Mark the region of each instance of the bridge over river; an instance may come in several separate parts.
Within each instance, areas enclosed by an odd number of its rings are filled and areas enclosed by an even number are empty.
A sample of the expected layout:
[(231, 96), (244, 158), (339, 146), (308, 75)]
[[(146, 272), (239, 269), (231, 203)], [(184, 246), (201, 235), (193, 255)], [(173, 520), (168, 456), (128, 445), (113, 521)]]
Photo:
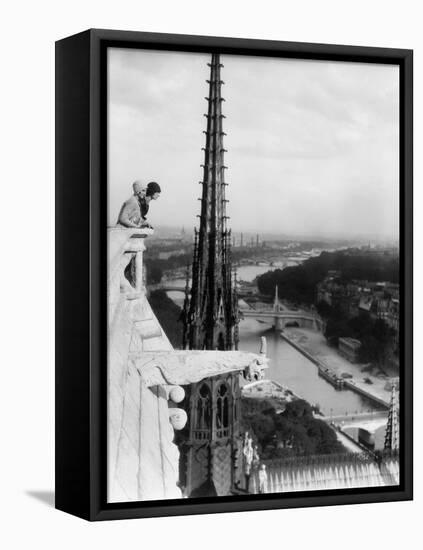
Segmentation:
[(384, 448), (386, 429), (388, 418), (388, 410), (356, 413), (347, 413), (344, 415), (335, 415), (320, 417), (316, 417), (330, 424), (336, 426), (340, 433), (347, 437), (348, 439), (357, 443), (364, 450), (380, 450)]
[(318, 416), (318, 418), (328, 423), (340, 424), (344, 427), (352, 426), (357, 427), (364, 426), (368, 427), (372, 423), (379, 426), (387, 421), (389, 410), (376, 410), (378, 411), (373, 411), (354, 413), (347, 413), (342, 415)]
[(293, 310), (288, 309), (285, 305), (280, 302), (278, 294), (278, 288), (276, 285), (274, 298), (273, 307), (269, 309), (256, 309), (251, 307), (244, 307), (240, 308), (240, 312), (244, 318), (253, 318), (259, 321), (270, 323), (277, 331), (281, 331), (286, 327), (293, 326), (312, 329), (321, 332), (324, 328), (324, 322), (314, 311), (306, 311), (301, 309)]
[[(309, 312), (300, 309), (296, 310), (290, 310), (279, 301), (277, 288), (276, 286), (273, 307), (266, 309), (256, 309), (250, 306), (242, 307), (239, 310), (243, 318), (253, 318), (259, 321), (271, 324), (277, 330), (282, 330), (286, 327), (293, 326), (312, 329), (319, 331), (323, 331), (324, 325), (322, 320), (315, 312)], [(166, 292), (176, 292), (185, 293), (186, 287), (181, 285), (179, 281), (174, 283), (171, 281), (160, 283), (156, 285), (150, 285), (149, 290), (162, 290)]]
[(278, 311), (273, 309), (271, 310), (258, 310), (250, 308), (241, 308), (240, 311), (244, 318), (253, 318), (259, 321), (270, 323), (277, 330), (282, 330), (286, 327), (295, 326), (312, 329), (319, 331), (323, 331), (323, 322), (320, 317), (312, 313), (301, 310), (292, 310), (282, 309)]

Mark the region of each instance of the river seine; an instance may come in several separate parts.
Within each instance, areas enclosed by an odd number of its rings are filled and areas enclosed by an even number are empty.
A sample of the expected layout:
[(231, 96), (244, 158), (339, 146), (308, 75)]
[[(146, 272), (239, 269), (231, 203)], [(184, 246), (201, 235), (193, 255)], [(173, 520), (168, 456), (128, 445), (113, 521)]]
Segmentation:
[[(269, 324), (259, 322), (250, 318), (240, 321), (240, 338), (239, 349), (258, 353), (260, 346), (260, 336), (266, 336), (267, 342), (267, 355), (270, 360), (269, 367), (266, 371), (266, 378), (274, 380), (288, 387), (295, 393), (312, 404), (318, 404), (325, 415), (334, 415), (361, 412), (378, 409), (372, 402), (349, 390), (338, 391), (328, 382), (319, 376), (315, 365), (282, 338), (279, 333), (274, 331)], [(268, 266), (261, 266), (247, 265), (238, 268), (238, 280), (251, 281), (258, 275), (273, 269)], [(183, 296), (177, 292), (168, 292), (169, 297), (181, 306), (183, 301)], [(185, 281), (172, 281), (175, 285), (179, 284), (184, 285)]]

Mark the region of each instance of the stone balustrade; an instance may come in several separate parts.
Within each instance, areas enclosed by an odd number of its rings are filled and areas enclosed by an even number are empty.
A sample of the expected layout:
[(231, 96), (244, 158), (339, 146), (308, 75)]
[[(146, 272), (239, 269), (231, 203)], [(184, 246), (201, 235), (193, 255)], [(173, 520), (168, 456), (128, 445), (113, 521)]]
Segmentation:
[[(108, 311), (109, 319), (113, 318), (117, 306), (122, 300), (122, 293), (134, 298), (143, 291), (143, 253), (145, 249), (144, 240), (155, 232), (151, 229), (147, 228), (126, 228), (117, 226), (108, 229)], [(125, 275), (125, 270), (131, 262), (134, 264), (133, 279), (131, 282)]]

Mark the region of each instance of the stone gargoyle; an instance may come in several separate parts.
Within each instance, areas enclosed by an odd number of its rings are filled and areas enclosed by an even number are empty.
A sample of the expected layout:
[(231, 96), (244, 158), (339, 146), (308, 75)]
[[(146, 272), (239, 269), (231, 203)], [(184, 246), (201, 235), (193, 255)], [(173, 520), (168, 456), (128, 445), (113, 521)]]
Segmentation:
[(133, 364), (148, 387), (165, 384), (172, 385), (186, 385), (198, 382), (205, 378), (216, 376), (236, 371), (241, 372), (248, 381), (261, 380), (264, 376), (263, 370), (268, 367), (268, 359), (266, 355), (266, 341), (262, 337), (262, 348), (259, 354), (240, 351), (178, 350), (144, 352), (131, 355), (129, 359)]

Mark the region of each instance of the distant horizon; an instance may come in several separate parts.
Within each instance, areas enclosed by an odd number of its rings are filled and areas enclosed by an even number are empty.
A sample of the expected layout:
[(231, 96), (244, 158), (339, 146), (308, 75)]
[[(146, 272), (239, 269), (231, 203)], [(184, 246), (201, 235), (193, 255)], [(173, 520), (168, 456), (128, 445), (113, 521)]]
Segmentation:
[[(398, 241), (399, 231), (399, 67), (386, 65), (222, 55), (223, 70), (224, 121), (227, 173), (227, 187), (229, 223), (235, 232), (297, 235), (301, 237)], [(121, 204), (131, 195), (131, 185), (134, 180), (158, 181), (162, 188), (162, 197), (151, 205), (148, 220), (156, 228), (171, 223), (188, 228), (198, 225), (200, 186), (202, 172), (205, 119), (209, 54), (117, 49), (112, 47), (109, 51), (109, 143), (108, 152), (109, 224), (115, 224)]]
[[(283, 240), (316, 241), (320, 240), (324, 242), (339, 241), (344, 241), (348, 243), (352, 243), (358, 241), (363, 245), (368, 244), (388, 244), (394, 246), (399, 246), (399, 239), (390, 239), (389, 236), (371, 235), (338, 235), (312, 234), (302, 234), (279, 232), (258, 232), (229, 228), (232, 232), (232, 237), (239, 238), (241, 234), (250, 239), (259, 235), (260, 241), (278, 239)], [(182, 235), (183, 228), (186, 236), (194, 236), (194, 227), (190, 228), (183, 226), (160, 225), (154, 228), (155, 232), (152, 237), (159, 237), (161, 233), (166, 234), (170, 233), (176, 237)]]

